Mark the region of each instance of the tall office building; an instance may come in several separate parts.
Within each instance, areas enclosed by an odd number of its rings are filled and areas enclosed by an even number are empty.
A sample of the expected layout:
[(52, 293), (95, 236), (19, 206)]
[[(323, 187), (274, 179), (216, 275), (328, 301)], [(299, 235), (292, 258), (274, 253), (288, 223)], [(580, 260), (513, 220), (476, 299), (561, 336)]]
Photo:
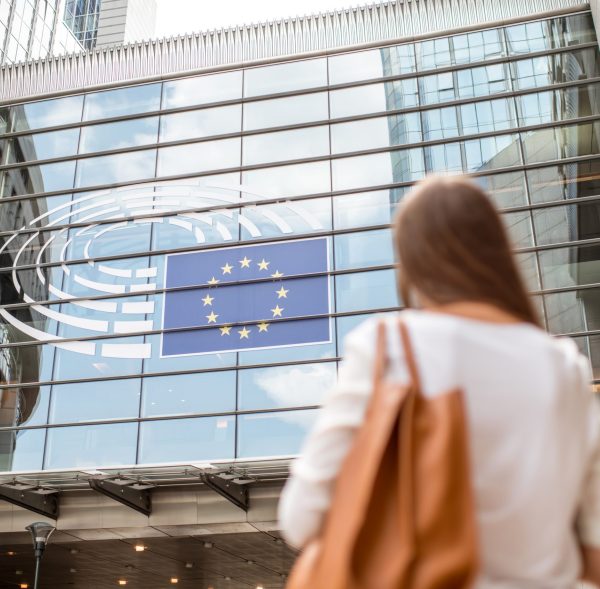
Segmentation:
[(0, 537), (6, 556), (0, 559), (0, 588), (32, 583), (31, 550), (25, 526), (39, 518), (59, 525), (43, 560), (46, 586), (105, 589), (124, 581), (130, 587), (163, 588), (176, 578), (180, 587), (209, 588), (282, 587), (295, 555), (279, 539), (275, 508), (287, 471), (335, 378), (345, 333), (372, 314), (399, 308), (389, 223), (395, 207), (415, 181), (430, 173), (465, 173), (489, 191), (503, 216), (528, 285), (548, 331), (569, 336), (588, 355), (597, 388), (600, 381), (600, 52), (590, 4), (573, 0), (411, 0), (124, 46), (118, 52), (92, 51), (77, 56), (11, 66), (0, 70)]
[(51, 55), (57, 55), (76, 51), (81, 49), (79, 42), (62, 21), (61, 15), (64, 7), (63, 0), (0, 0), (0, 65), (38, 59)]
[(66, 5), (64, 19), (66, 23), (86, 49), (103, 48), (130, 42), (148, 40), (154, 36), (156, 20), (156, 0), (67, 0)]

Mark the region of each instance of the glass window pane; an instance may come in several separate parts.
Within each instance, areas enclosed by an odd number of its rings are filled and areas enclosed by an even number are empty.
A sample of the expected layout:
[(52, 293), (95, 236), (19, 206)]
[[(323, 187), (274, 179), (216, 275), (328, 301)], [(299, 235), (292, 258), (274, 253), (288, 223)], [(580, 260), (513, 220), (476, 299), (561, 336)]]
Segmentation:
[(527, 204), (527, 190), (525, 180), (525, 174), (522, 172), (510, 172), (508, 173), (497, 174), (486, 176), (481, 176), (473, 177), (472, 180), (484, 189), (491, 196), (497, 207), (503, 208)]
[(159, 151), (157, 176), (164, 176), (191, 173), (190, 174), (213, 170), (240, 167), (241, 143), (240, 138), (235, 138), (162, 148)]
[(150, 84), (88, 94), (85, 96), (84, 113), (84, 120), (93, 120), (146, 112), (156, 111), (160, 109), (160, 102), (161, 84)]
[(239, 410), (270, 409), (319, 405), (330, 388), (335, 384), (336, 376), (336, 364), (332, 362), (327, 363), (309, 364), (245, 370), (239, 372)]
[(244, 130), (252, 130), (272, 127), (285, 126), (329, 119), (327, 92), (322, 92), (274, 99), (253, 101), (244, 104)]
[(256, 199), (259, 195), (266, 197), (291, 196), (321, 193), (331, 191), (329, 161), (323, 161), (305, 164), (297, 164), (242, 172), (242, 184), (250, 189)]
[(398, 298), (395, 273), (393, 269), (339, 275), (335, 276), (336, 288), (336, 312), (346, 312), (376, 309), (386, 309), (396, 307), (398, 303)]
[(320, 58), (246, 69), (244, 73), (244, 96), (248, 97), (293, 91), (308, 88), (327, 86), (327, 62), (325, 58)]
[(163, 109), (167, 109), (239, 99), (242, 97), (242, 70), (217, 74), (213, 74), (165, 82), (163, 92)]
[(460, 98), (467, 98), (490, 95), (510, 90), (510, 80), (507, 67), (503, 64), (496, 64), (488, 66), (463, 70), (459, 70), (456, 74), (457, 78), (458, 94)]
[(207, 137), (216, 135), (239, 132), (241, 128), (241, 104), (229, 106), (210, 108), (161, 116), (160, 141), (165, 142)]
[(455, 137), (459, 135), (458, 121), (457, 116), (457, 107), (448, 107), (440, 109), (426, 110), (421, 113), (423, 122), (423, 138), (427, 141)]
[(543, 51), (553, 46), (552, 39), (552, 20), (546, 20), (507, 27), (506, 31), (509, 53), (514, 54), (530, 53), (538, 51)]
[(596, 34), (591, 13), (590, 12), (568, 16), (554, 20), (554, 35), (555, 45), (564, 47), (575, 45), (582, 43), (592, 42), (596, 40)]
[(590, 196), (600, 194), (600, 159), (573, 164), (554, 166), (529, 170), (527, 176), (532, 202), (547, 202), (557, 200), (570, 200), (574, 198)]
[(506, 228), (512, 245), (515, 248), (528, 247), (533, 246), (533, 238), (531, 216), (529, 210), (524, 212), (506, 213), (501, 217)]
[(80, 122), (82, 113), (83, 96), (74, 96), (64, 98), (42, 101), (19, 105), (12, 107), (12, 131), (20, 131), (55, 126)]
[(188, 419), (163, 420), (144, 422), (140, 426), (139, 463), (144, 464), (149, 464), (181, 462), (193, 462), (209, 460), (229, 459), (234, 457), (235, 423), (235, 418), (229, 416)]
[(501, 57), (505, 54), (502, 37), (502, 29), (489, 29), (491, 30), (479, 31), (451, 37), (451, 41), (454, 51), (454, 59), (453, 63), (457, 64), (470, 63)]
[(147, 378), (143, 379), (143, 396), (142, 413), (143, 417), (158, 416), (166, 416), (195, 413), (216, 413), (222, 411), (234, 411), (236, 403), (236, 373), (229, 371)]
[(45, 429), (36, 429), (34, 430), (24, 430), (18, 431), (12, 430), (0, 432), (0, 471), (34, 471), (41, 470), (44, 449), (45, 433)]
[(158, 132), (158, 117), (151, 117), (89, 126), (83, 127), (81, 131), (81, 142), (80, 153), (87, 153), (135, 146), (156, 143)]
[(377, 84), (370, 84), (353, 88), (337, 90), (330, 92), (330, 105), (332, 118), (344, 117), (413, 107), (419, 104), (417, 79), (405, 79)]
[(313, 426), (317, 415), (317, 410), (301, 410), (258, 414), (252, 415), (242, 415), (238, 417), (238, 439), (237, 458), (243, 458), (282, 456), (290, 456), (298, 454), (306, 436)]
[(492, 131), (499, 131), (513, 128), (517, 126), (513, 103), (512, 99), (499, 99), (495, 100), (468, 104), (460, 106), (461, 119), (464, 135), (473, 134), (484, 133)]
[(394, 263), (391, 229), (382, 229), (374, 231), (366, 231), (355, 233), (338, 235), (334, 237), (335, 266), (337, 270), (363, 268), (374, 266), (390, 265)]
[(1, 193), (3, 197), (55, 191), (67, 190), (73, 187), (73, 179), (75, 171), (75, 161), (61, 162), (13, 169), (0, 172), (0, 181)]
[(81, 467), (101, 467), (125, 465), (134, 465), (136, 460), (136, 443), (138, 423), (122, 423), (116, 424), (49, 428), (47, 437), (45, 463), (44, 469), (53, 469)]
[(79, 129), (67, 129), (67, 130), (19, 136), (12, 139), (6, 163), (14, 163), (55, 158), (63, 156), (71, 156), (77, 153), (79, 137)]
[(346, 123), (342, 123), (331, 126), (331, 135), (332, 153), (343, 153), (417, 142), (422, 141), (420, 120), (419, 113), (411, 113), (404, 115), (396, 115), (388, 117), (381, 117)]
[(464, 166), (460, 143), (449, 143), (424, 148), (425, 160), (426, 168), (428, 172), (438, 174), (443, 174), (461, 172), (464, 170)]
[(523, 138), (525, 162), (532, 163), (571, 157), (592, 155), (600, 153), (600, 122), (537, 130), (527, 133)]
[(429, 75), (419, 78), (419, 84), (421, 100), (423, 104), (430, 104), (449, 101), (457, 98), (454, 80), (453, 72), (445, 72), (445, 73)]
[(63, 423), (114, 419), (139, 416), (140, 387), (140, 379), (129, 379), (124, 380), (103, 381), (72, 384), (54, 385), (52, 389), (52, 399), (50, 413), (50, 423)]
[(416, 44), (416, 52), (418, 68), (420, 71), (445, 67), (452, 65), (453, 61), (451, 54), (450, 41), (449, 37), (443, 37), (426, 40)]
[(371, 192), (350, 194), (334, 197), (333, 201), (334, 213), (334, 228), (346, 228), (389, 224), (394, 206), (402, 197), (407, 188), (398, 188), (398, 189), (375, 191)]
[(419, 149), (412, 149), (408, 150), (397, 150), (390, 152), (346, 158), (337, 159), (332, 161), (333, 191), (365, 187), (372, 187), (394, 183), (415, 181), (423, 177), (425, 170), (423, 151)]
[(501, 136), (471, 140), (464, 143), (465, 149), (467, 169), (470, 172), (482, 171), (488, 169), (493, 169), (507, 167), (516, 165), (520, 163), (520, 156), (518, 144), (518, 137), (515, 135), (499, 135)]
[(76, 182), (76, 186), (80, 187), (146, 179), (154, 177), (155, 167), (156, 149), (143, 151), (83, 159), (78, 162)]
[(397, 46), (371, 50), (355, 52), (329, 57), (329, 79), (331, 85), (405, 74), (415, 71), (415, 53), (413, 44), (406, 44)]
[(329, 127), (323, 124), (322, 126), (286, 131), (271, 133), (264, 133), (243, 137), (243, 165), (250, 165), (273, 162), (322, 156), (329, 155)]

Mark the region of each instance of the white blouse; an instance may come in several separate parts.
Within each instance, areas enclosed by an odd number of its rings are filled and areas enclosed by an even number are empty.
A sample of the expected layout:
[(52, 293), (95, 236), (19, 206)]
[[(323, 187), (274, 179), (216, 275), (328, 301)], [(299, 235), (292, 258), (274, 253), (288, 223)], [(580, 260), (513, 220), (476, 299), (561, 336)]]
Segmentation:
[[(459, 386), (465, 394), (482, 566), (477, 589), (536, 587), (547, 589), (573, 587), (581, 569), (578, 542), (600, 548), (600, 433), (597, 404), (591, 390), (588, 364), (572, 340), (553, 338), (537, 327), (525, 323), (501, 324), (414, 309), (401, 314), (408, 327), (425, 395), (432, 396)], [(316, 424), (304, 446), (302, 454), (292, 465), (290, 478), (283, 491), (279, 508), (280, 525), (285, 538), (294, 546), (301, 547), (318, 533), (331, 500), (333, 483), (364, 416), (370, 393), (377, 324), (381, 317), (366, 321), (348, 335), (345, 341), (345, 358), (340, 368), (338, 382), (327, 397)], [(397, 328), (397, 313), (385, 316), (391, 362), (389, 377), (405, 383), (408, 378)]]

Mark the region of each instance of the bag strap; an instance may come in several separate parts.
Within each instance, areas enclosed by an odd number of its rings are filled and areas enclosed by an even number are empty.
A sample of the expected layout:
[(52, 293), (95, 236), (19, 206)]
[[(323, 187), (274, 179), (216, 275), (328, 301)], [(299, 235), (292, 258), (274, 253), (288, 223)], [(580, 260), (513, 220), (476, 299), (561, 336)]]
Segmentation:
[(410, 376), (412, 386), (417, 394), (421, 394), (421, 381), (418, 368), (414, 354), (408, 328), (405, 322), (400, 318), (398, 322), (401, 341), (404, 349), (405, 360)]
[[(417, 365), (414, 354), (408, 329), (405, 322), (399, 318), (398, 324), (400, 339), (410, 379), (410, 383), (417, 394), (421, 394), (421, 382)], [(384, 380), (389, 364), (389, 357), (387, 349), (386, 328), (384, 319), (378, 323), (376, 353), (374, 361), (374, 381), (376, 385)]]

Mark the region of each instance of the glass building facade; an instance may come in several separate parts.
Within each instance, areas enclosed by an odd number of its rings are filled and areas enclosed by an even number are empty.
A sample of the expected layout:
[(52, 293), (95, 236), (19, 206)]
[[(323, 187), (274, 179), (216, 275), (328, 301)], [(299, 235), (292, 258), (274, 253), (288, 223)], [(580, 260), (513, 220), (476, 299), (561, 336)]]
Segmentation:
[(81, 50), (81, 45), (62, 21), (60, 17), (63, 7), (62, 0), (0, 0), (0, 65), (15, 63), (46, 57), (51, 54), (57, 55)]
[(98, 31), (98, 25), (101, 0), (67, 0), (65, 6), (64, 21), (67, 26), (74, 34), (84, 48), (89, 50), (95, 47)]
[[(583, 12), (405, 43), (217, 72), (0, 107), (0, 471), (18, 471), (170, 464), (296, 455), (326, 390), (334, 383), (344, 335), (371, 314), (402, 307), (396, 292), (390, 226), (392, 211), (414, 182), (430, 173), (466, 173), (488, 191), (503, 214), (528, 285), (549, 331), (572, 336), (589, 359), (600, 383), (600, 54), (590, 12)], [(246, 318), (231, 313), (251, 301)], [(314, 293), (325, 307), (306, 303)], [(283, 247), (300, 248), (286, 258)], [(264, 298), (268, 311), (257, 311)]]

